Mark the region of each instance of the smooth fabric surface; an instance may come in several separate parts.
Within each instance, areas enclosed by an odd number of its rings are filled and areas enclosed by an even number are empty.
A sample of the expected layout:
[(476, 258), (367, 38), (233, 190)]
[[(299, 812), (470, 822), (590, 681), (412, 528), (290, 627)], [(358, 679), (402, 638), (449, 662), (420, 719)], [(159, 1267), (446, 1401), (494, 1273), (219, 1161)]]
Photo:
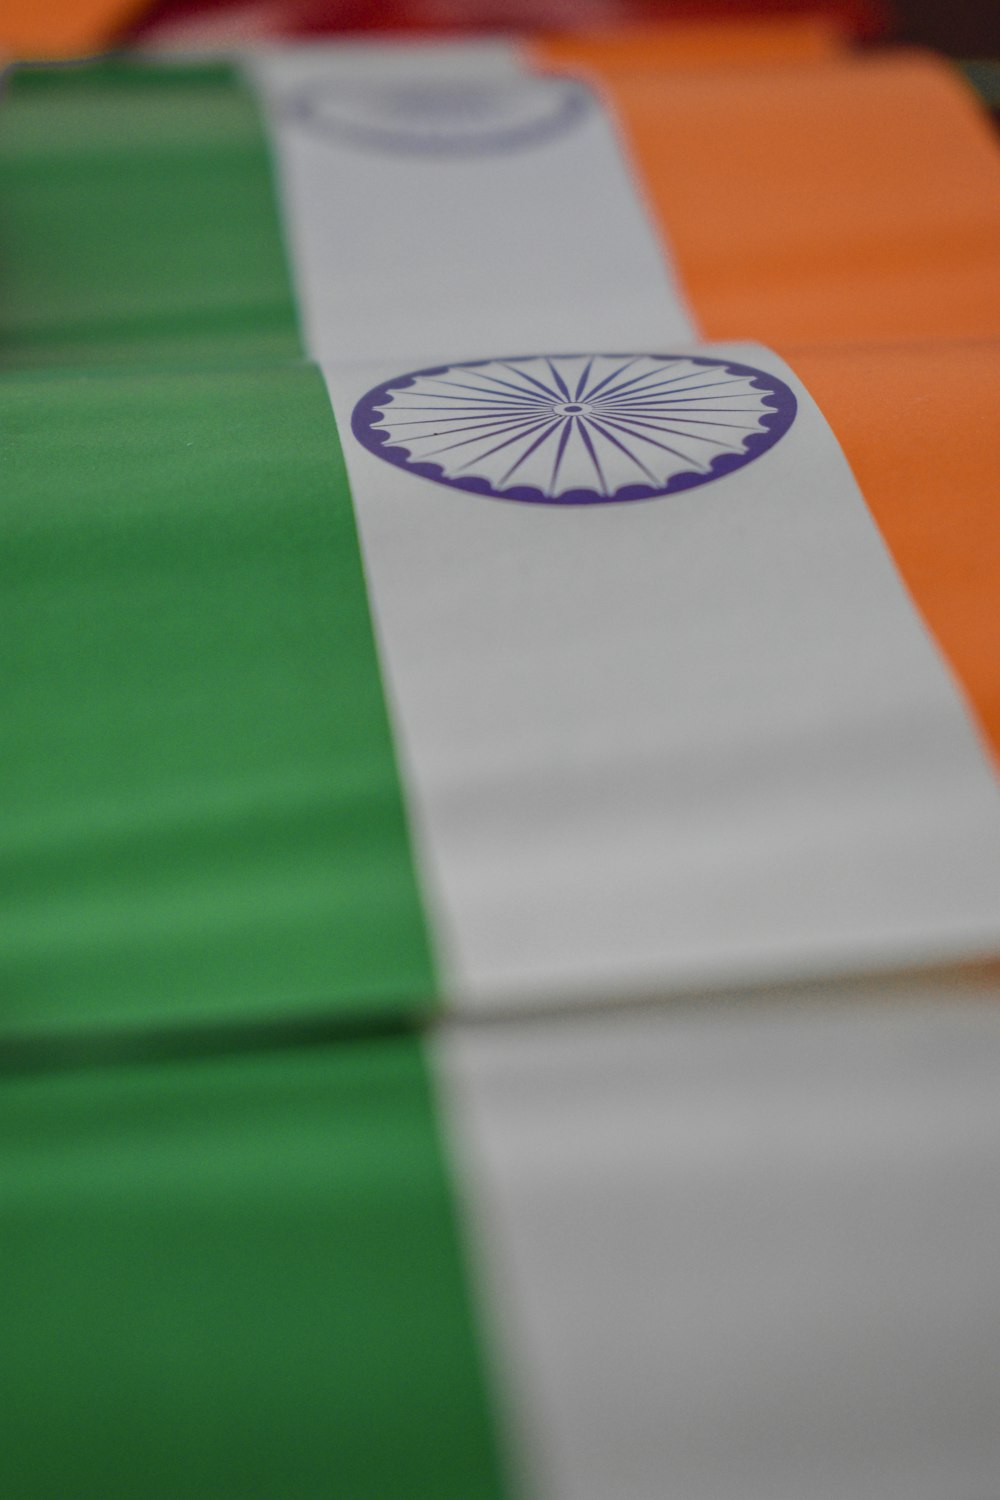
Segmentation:
[(233, 359), (294, 358), (301, 352), (265, 145), (254, 105), (233, 69), (215, 65), (165, 67), (124, 61), (60, 70), (15, 70), (6, 80), (0, 119), (0, 369), (73, 365), (214, 364)]
[(789, 992), (764, 1004), (736, 990), (728, 1003), (478, 1027), (447, 1024), (434, 1039), (435, 1069), (475, 1226), (477, 1257), (508, 1401), (516, 1415), (525, 1494), (558, 1500), (935, 1500), (992, 1495), (1000, 1460), (1000, 989), (986, 974), (979, 984), (954, 977)]
[(5, 807), (0, 852), (6, 916), (0, 933), (0, 1030), (8, 1034), (287, 1019), (310, 1014), (361, 1016), (420, 1008), (433, 996), (434, 979), (375, 653), (347, 483), (329, 402), (319, 374), (304, 364), (204, 372), (5, 377), (0, 390), (5, 431), (0, 499), (0, 569), (5, 702), (0, 734)]
[(0, 1078), (0, 1326), (0, 1489), (17, 1500), (319, 1500), (320, 1496), (368, 1500), (498, 1500), (501, 1490), (485, 1387), (420, 1044), (404, 1036), (314, 1050)]

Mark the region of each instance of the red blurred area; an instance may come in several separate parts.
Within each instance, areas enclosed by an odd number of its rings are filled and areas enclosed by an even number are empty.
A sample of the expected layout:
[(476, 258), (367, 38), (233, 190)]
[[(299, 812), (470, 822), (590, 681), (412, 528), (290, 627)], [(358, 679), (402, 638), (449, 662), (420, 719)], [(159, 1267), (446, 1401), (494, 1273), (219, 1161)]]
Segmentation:
[(228, 35), (317, 35), (336, 32), (485, 32), (618, 27), (638, 24), (703, 21), (726, 21), (814, 16), (825, 18), (847, 37), (869, 40), (890, 32), (893, 12), (886, 0), (378, 0), (266, 0), (162, 0), (149, 11), (135, 34), (162, 38), (217, 34), (221, 39)]

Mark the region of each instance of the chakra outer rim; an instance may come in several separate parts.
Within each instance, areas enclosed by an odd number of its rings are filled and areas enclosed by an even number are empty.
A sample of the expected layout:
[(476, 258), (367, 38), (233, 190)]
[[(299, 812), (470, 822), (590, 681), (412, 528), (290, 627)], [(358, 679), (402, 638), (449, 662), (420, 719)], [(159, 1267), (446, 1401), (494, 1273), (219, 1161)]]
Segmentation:
[[(553, 506), (624, 503), (659, 498), (711, 483), (749, 464), (774, 447), (787, 434), (797, 415), (798, 399), (785, 381), (767, 371), (729, 359), (681, 353), (590, 352), (531, 354), (452, 362), (396, 375), (367, 391), (354, 406), (351, 422), (353, 435), (368, 452), (394, 466), (443, 486), (497, 500)], [(673, 475), (664, 487), (639, 484), (626, 485), (609, 494), (591, 489), (569, 490), (558, 496), (548, 495), (534, 486), (515, 485), (501, 491), (494, 489), (487, 480), (474, 476), (457, 478), (446, 476), (442, 465), (427, 461), (412, 461), (406, 449), (391, 442), (389, 432), (374, 425), (384, 413), (379, 408), (397, 392), (408, 389), (418, 379), (438, 376), (455, 370), (481, 368), (501, 361), (512, 364), (540, 358), (576, 359), (593, 357), (614, 359), (645, 358), (668, 361), (682, 360), (748, 377), (752, 386), (766, 393), (760, 420), (763, 430), (747, 436), (743, 453), (719, 455), (711, 461), (708, 473), (693, 469)]]
[(556, 77), (540, 77), (533, 81), (549, 85), (560, 94), (555, 107), (539, 120), (497, 128), (490, 132), (432, 136), (398, 127), (366, 124), (321, 115), (313, 105), (316, 98), (329, 93), (331, 85), (323, 81), (305, 85), (285, 100), (284, 110), (288, 118), (319, 136), (389, 154), (443, 158), (501, 154), (544, 144), (572, 129), (590, 112), (594, 101), (592, 91), (579, 80)]

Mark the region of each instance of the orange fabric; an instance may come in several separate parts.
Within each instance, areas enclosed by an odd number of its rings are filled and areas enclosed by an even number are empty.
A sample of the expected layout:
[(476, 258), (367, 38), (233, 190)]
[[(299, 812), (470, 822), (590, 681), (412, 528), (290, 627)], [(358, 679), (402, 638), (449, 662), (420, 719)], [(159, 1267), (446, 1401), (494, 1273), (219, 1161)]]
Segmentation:
[(41, 59), (94, 53), (111, 41), (123, 25), (148, 6), (148, 0), (88, 0), (3, 0), (0, 4), (0, 56)]
[(832, 19), (816, 15), (719, 22), (687, 22), (668, 25), (623, 27), (605, 33), (594, 31), (548, 35), (529, 44), (529, 52), (552, 70), (589, 74), (628, 73), (636, 70), (705, 68), (816, 60), (834, 54), (845, 45), (845, 30)]
[(543, 41), (528, 48), (536, 67), (589, 77), (616, 117), (651, 213), (668, 244), (701, 331), (706, 338), (756, 338), (766, 343), (1000, 336), (1000, 151), (985, 116), (949, 68), (917, 53), (830, 58), (770, 67), (717, 67), (699, 72), (627, 65), (615, 46), (590, 48)]
[(837, 436), (904, 581), (962, 688), (995, 758), (1000, 762), (1000, 495), (995, 438), (1000, 410), (1000, 343), (930, 344), (901, 347), (778, 349), (812, 393)]

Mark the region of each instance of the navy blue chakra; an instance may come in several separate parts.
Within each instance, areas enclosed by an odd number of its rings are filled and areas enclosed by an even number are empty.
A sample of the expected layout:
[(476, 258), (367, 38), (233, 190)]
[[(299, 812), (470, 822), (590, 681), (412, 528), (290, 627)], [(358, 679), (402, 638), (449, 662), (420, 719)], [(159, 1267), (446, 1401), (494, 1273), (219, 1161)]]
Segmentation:
[(313, 133), (372, 150), (408, 155), (455, 157), (501, 154), (543, 144), (580, 123), (592, 108), (592, 97), (585, 86), (573, 80), (514, 75), (500, 78), (415, 77), (362, 82), (343, 80), (307, 84), (285, 102), (286, 114)]
[(357, 440), (377, 457), (439, 483), (491, 497), (534, 503), (574, 505), (650, 499), (717, 480), (755, 460), (782, 439), (796, 417), (796, 398), (787, 384), (764, 370), (722, 359), (670, 354), (576, 354), (473, 361), (403, 374), (372, 389), (356, 404), (352, 426)]

